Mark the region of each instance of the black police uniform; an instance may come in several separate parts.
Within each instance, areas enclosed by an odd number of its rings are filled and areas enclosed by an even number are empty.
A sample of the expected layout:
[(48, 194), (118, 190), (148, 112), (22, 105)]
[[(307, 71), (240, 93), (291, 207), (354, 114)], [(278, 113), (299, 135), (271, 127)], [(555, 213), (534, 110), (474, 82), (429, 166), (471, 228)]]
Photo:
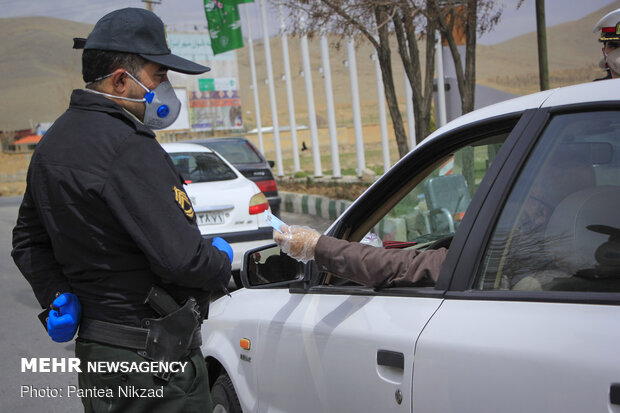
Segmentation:
[(161, 285), (180, 305), (190, 297), (197, 299), (203, 320), (207, 310), (210, 291), (224, 291), (231, 274), (230, 261), (226, 253), (210, 246), (210, 242), (201, 237), (190, 201), (183, 190), (183, 182), (168, 155), (154, 138), (154, 133), (110, 99), (79, 89), (72, 92), (70, 108), (53, 124), (35, 150), (28, 170), (27, 187), (13, 234), (13, 259), (31, 285), (38, 301), (44, 308), (49, 306), (58, 292), (74, 292), (82, 304), (82, 318), (140, 327), (142, 319), (161, 317), (144, 301), (153, 284)]

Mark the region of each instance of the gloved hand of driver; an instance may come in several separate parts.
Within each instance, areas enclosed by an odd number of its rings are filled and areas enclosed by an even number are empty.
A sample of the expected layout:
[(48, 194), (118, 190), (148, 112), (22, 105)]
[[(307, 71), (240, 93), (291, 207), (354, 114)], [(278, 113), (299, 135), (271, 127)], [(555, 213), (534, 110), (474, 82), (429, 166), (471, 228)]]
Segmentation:
[(70, 341), (74, 336), (77, 330), (81, 317), (81, 307), (77, 295), (70, 293), (64, 293), (59, 296), (53, 301), (52, 305), (55, 309), (50, 310), (47, 321), (47, 327), (48, 333), (52, 340), (60, 343)]
[(314, 251), (320, 235), (317, 231), (308, 227), (304, 227), (293, 225), (284, 227), (282, 233), (274, 230), (274, 240), (280, 247), (283, 252), (295, 259), (304, 263), (305, 263), (314, 258)]
[(220, 237), (214, 237), (212, 240), (212, 245), (221, 251), (226, 252), (232, 264), (233, 261), (233, 250), (230, 244), (226, 241)]

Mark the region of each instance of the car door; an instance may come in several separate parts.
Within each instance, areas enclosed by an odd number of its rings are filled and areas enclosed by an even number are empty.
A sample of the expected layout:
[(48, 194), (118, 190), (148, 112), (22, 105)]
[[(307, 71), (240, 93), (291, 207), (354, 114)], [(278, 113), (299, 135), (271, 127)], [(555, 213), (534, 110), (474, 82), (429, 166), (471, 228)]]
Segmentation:
[[(444, 287), (418, 286), (374, 290), (317, 270), (307, 287), (280, 292), (277, 305), (267, 304), (261, 310), (261, 321), (253, 361), (258, 379), (258, 412), (373, 412), (411, 411), (414, 350), (417, 338), (430, 318), (442, 303)], [(486, 175), (496, 174), (510, 150), (513, 128), (526, 121), (519, 113), (506, 118), (473, 124), (451, 132), (423, 146), (397, 164), (351, 208), (332, 230), (331, 235), (359, 242), (368, 232), (387, 246), (416, 244), (412, 247), (426, 249), (439, 239), (452, 236), (468, 218), (470, 202), (474, 203), (478, 189), (485, 186)], [(454, 196), (443, 199), (434, 195), (443, 184), (451, 189)], [(448, 278), (441, 285), (450, 283)]]
[(413, 412), (619, 412), (620, 368), (620, 330), (617, 325), (620, 318), (620, 213), (620, 106), (611, 102), (595, 106), (559, 108), (540, 110), (528, 133), (523, 134), (490, 191), (475, 221), (455, 237), (452, 246), (455, 257), (452, 281), (444, 301), (421, 334), (416, 347), (413, 383)]

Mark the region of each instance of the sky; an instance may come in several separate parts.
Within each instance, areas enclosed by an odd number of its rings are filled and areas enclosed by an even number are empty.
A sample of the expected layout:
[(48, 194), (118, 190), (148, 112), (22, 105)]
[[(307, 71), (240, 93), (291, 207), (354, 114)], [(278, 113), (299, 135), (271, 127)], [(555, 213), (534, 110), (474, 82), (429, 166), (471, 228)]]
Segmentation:
[[(146, 7), (142, 0), (108, 0), (104, 1), (82, 0), (0, 0), (0, 17), (47, 16), (93, 24), (103, 15), (113, 10), (124, 7)], [(517, 0), (496, 0), (504, 5), (503, 19), (493, 32), (480, 36), (479, 44), (494, 44), (536, 30), (535, 9), (535, 0), (525, 0), (520, 9), (516, 9)], [(203, 0), (155, 0), (161, 3), (154, 5), (154, 10), (170, 28), (169, 30), (186, 30), (192, 26), (207, 27), (203, 6)], [(614, 1), (612, 0), (545, 0), (547, 27), (578, 19)], [(262, 37), (259, 19), (259, 3), (240, 5), (241, 13), (250, 15), (252, 38)], [(271, 20), (268, 25), (272, 34), (278, 33), (278, 18)], [(277, 16), (277, 9), (272, 9), (272, 16)], [(248, 32), (244, 21), (244, 33)]]

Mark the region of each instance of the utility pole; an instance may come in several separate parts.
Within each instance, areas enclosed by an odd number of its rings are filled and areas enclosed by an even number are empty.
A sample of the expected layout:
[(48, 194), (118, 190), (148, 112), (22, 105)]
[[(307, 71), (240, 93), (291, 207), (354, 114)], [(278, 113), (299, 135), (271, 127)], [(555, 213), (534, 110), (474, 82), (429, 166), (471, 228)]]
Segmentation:
[(540, 89), (545, 90), (549, 89), (548, 63), (547, 54), (546, 29), (545, 12), (545, 5), (544, 0), (536, 0), (536, 11), (537, 31), (538, 51), (539, 69)]
[(265, 60), (267, 72), (272, 120), (274, 142), (276, 155), (276, 161), (277, 175), (280, 177), (284, 176), (284, 172), (282, 159), (277, 108), (272, 62), (270, 45), (269, 32), (267, 25), (267, 18), (265, 0), (259, 0), (260, 11), (263, 33)]
[(142, 0), (143, 3), (146, 3), (146, 10), (153, 12), (153, 4), (161, 4), (161, 0)]
[(265, 153), (264, 148), (262, 132), (262, 124), (260, 106), (258, 91), (258, 85), (257, 81), (255, 60), (252, 34), (250, 21), (248, 15), (248, 10), (244, 14), (248, 31), (248, 40), (251, 75), (255, 110), (255, 114), (257, 134), (261, 153)]
[(329, 56), (329, 49), (327, 36), (325, 30), (321, 34), (321, 47), (322, 67), (324, 82), (324, 87), (326, 103), (326, 109), (328, 120), (328, 127), (330, 138), (330, 143), (332, 163), (332, 177), (337, 179), (342, 177), (341, 172), (337, 134), (334, 104), (333, 90), (331, 76), (331, 68)]
[(281, 23), (280, 29), (284, 67), (285, 73), (284, 77), (286, 88), (288, 106), (289, 116), (289, 122), (291, 137), (293, 161), (293, 172), (301, 171), (298, 150), (297, 131), (293, 92), (290, 65), (289, 52), (286, 28), (282, 11), (282, 4), (279, 5), (280, 25)]
[(306, 92), (306, 97), (308, 116), (308, 122), (310, 130), (314, 172), (314, 177), (322, 177), (322, 169), (319, 144), (318, 131), (315, 108), (315, 103), (313, 94), (312, 73), (307, 34), (305, 31), (301, 37), (301, 51), (304, 76), (304, 80)]
[(355, 43), (353, 38), (349, 37), (347, 40), (347, 63), (349, 71), (353, 117), (355, 142), (357, 163), (357, 174), (360, 179), (365, 168), (365, 153), (364, 148), (360, 103), (355, 48)]

